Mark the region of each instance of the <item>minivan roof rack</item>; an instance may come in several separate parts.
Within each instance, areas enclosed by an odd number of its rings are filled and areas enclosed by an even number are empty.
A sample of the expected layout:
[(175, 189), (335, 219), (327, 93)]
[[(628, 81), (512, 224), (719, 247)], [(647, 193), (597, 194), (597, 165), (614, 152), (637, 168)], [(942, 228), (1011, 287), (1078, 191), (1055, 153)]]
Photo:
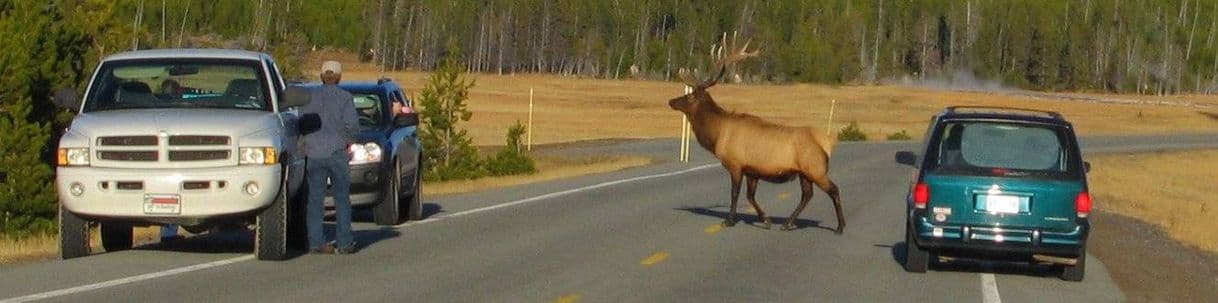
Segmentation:
[(991, 113), (1018, 112), (1045, 115), (1057, 119), (1063, 119), (1063, 117), (1060, 113), (1053, 111), (1048, 111), (1013, 107), (991, 106), (950, 106), (945, 109), (945, 112), (950, 113), (956, 113), (964, 111), (983, 113)]

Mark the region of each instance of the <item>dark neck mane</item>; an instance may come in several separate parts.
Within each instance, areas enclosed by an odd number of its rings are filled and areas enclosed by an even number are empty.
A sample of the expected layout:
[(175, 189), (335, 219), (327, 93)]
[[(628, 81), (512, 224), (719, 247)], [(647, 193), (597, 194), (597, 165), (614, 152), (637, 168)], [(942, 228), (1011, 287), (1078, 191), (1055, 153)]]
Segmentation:
[(729, 113), (717, 105), (713, 100), (708, 98), (689, 115), (693, 131), (700, 145), (709, 151), (714, 152), (715, 146), (720, 135), (722, 125), (721, 121), (729, 115)]

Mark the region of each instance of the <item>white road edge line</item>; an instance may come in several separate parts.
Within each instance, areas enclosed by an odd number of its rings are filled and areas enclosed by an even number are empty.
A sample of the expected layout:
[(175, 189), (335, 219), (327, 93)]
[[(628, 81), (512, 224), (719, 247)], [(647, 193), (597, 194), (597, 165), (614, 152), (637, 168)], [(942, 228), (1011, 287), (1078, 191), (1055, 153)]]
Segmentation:
[(201, 264), (178, 268), (164, 271), (145, 274), (75, 287), (29, 295), (21, 297), (0, 300), (0, 303), (9, 303), (26, 302), (46, 299), (78, 293), (106, 288), (143, 281), (195, 271), (227, 265), (254, 259), (254, 255), (248, 255)]
[(980, 275), (981, 285), (981, 289), (983, 296), (982, 303), (1001, 303), (1001, 299), (998, 290), (995, 276), (991, 273), (984, 273)]
[[(238, 263), (255, 259), (253, 255), (244, 256), (189, 266), (157, 272), (144, 274), (102, 282), (7, 299), (0, 300), (0, 303), (13, 303), (35, 301), (117, 286), (195, 271)], [(605, 182), (593, 185), (561, 191), (486, 207), (468, 210), (447, 215), (430, 218), (423, 220), (404, 223), (396, 226), (401, 227), (421, 224), (502, 208), (569, 195), (574, 193), (607, 187), (620, 184), (678, 175), (713, 167), (719, 166), (719, 164), (708, 164), (679, 171), (642, 176), (631, 178)]]
[(395, 227), (401, 227), (424, 224), (439, 221), (445, 219), (458, 217), (481, 212), (549, 199), (585, 191), (608, 187), (621, 184), (634, 182), (651, 179), (667, 177), (696, 171), (719, 166), (721, 164), (707, 164), (679, 171), (635, 177), (631, 178), (605, 182), (597, 184), (542, 195), (480, 208), (472, 209), (455, 213), (448, 215), (434, 217), (419, 221), (406, 222)]

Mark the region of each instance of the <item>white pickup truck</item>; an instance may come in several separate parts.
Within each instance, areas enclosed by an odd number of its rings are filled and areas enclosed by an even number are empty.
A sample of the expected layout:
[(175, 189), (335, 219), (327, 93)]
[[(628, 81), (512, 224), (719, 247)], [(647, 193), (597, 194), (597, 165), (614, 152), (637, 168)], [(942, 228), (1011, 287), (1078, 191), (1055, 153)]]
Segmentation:
[(60, 207), (59, 220), (61, 257), (67, 259), (90, 254), (89, 227), (94, 223), (100, 226), (102, 246), (107, 252), (132, 248), (132, 226), (160, 224), (179, 224), (192, 231), (219, 225), (255, 226), (254, 251), (259, 260), (278, 260), (287, 257), (288, 242), (303, 241), (303, 206), (296, 198), (304, 196), (303, 185), (304, 156), (297, 152), (299, 112), (294, 109), (309, 102), (309, 92), (287, 87), (273, 59), (267, 54), (236, 50), (194, 49), (164, 49), (126, 52), (107, 57), (99, 64), (82, 99), (72, 89), (56, 92), (55, 104), (78, 113), (60, 140), (58, 148), (56, 185)]

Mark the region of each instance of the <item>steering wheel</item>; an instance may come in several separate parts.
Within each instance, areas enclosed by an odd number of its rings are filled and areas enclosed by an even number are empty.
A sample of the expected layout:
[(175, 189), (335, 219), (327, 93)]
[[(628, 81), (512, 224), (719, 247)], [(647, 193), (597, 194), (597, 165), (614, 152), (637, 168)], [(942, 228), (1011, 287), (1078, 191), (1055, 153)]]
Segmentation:
[(362, 125), (376, 125), (376, 121), (371, 117), (363, 116), (359, 116), (359, 124)]

